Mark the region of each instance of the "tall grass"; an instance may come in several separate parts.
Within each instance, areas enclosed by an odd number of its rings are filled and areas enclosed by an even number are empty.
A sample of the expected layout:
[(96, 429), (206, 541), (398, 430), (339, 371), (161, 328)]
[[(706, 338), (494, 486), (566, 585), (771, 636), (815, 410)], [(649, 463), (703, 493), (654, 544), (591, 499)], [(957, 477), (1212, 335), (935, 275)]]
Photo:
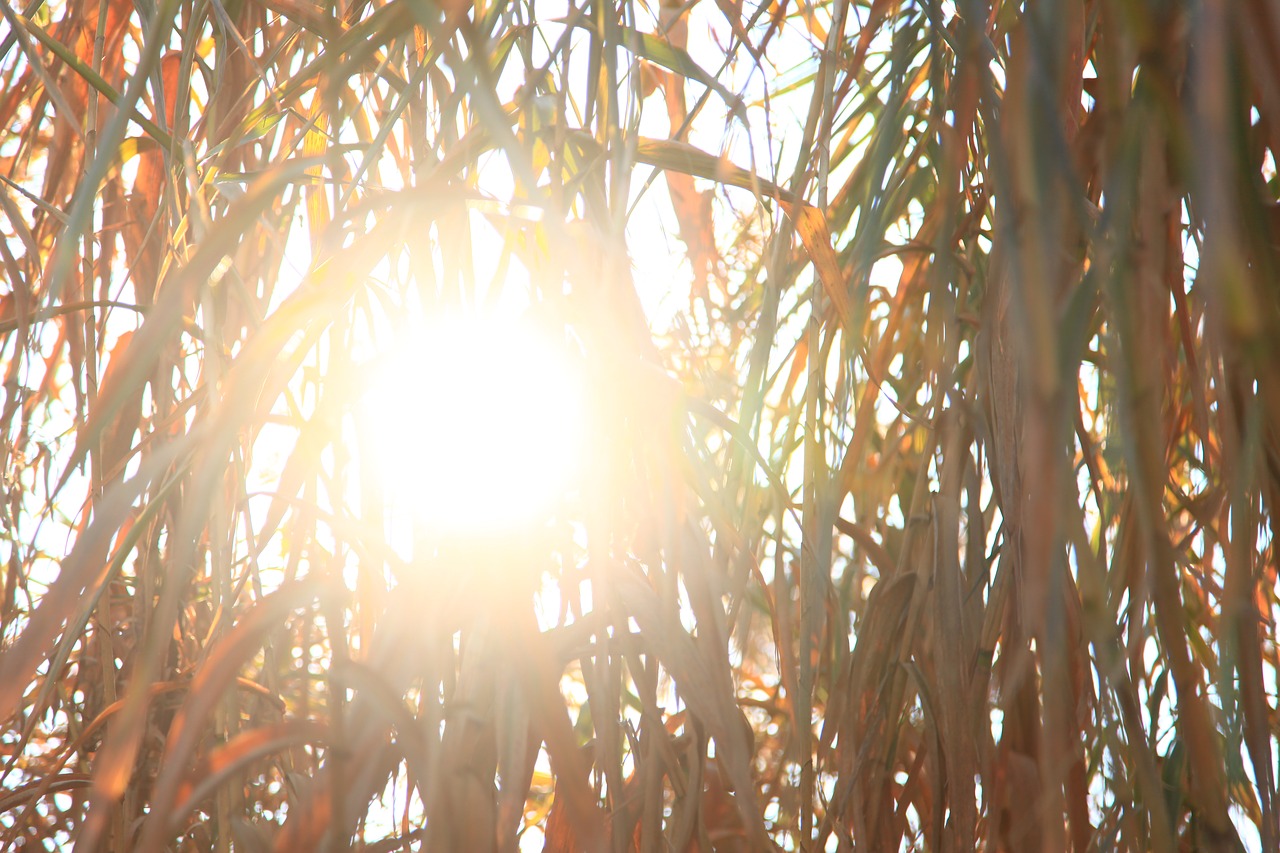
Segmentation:
[[(1123, 0), (623, 3), (233, 0), (0, 2), (0, 328), (3, 599), (0, 603), (0, 848), (96, 850), (1220, 850), (1280, 848), (1273, 749), (1277, 692), (1275, 504), (1280, 497), (1279, 15), (1270, 5)], [(544, 526), (405, 535), (396, 496), (374, 472), (364, 389), (388, 360), (410, 396), (422, 371), (395, 348), (425, 318), (514, 297), (583, 365), (591, 401), (589, 470)]]

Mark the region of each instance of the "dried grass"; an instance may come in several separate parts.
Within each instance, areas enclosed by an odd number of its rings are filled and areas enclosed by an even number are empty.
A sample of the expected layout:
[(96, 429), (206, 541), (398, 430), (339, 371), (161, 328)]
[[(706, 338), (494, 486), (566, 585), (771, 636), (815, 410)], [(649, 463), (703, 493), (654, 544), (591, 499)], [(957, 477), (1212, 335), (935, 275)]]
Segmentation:
[[(692, 46), (685, 4), (571, 5), (553, 21), (544, 4), (376, 3), (0, 3), (0, 367), (3, 371), (0, 846), (122, 850), (512, 850), (541, 831), (547, 850), (1225, 850), (1280, 847), (1273, 749), (1277, 698), (1275, 504), (1280, 498), (1280, 228), (1275, 159), (1280, 121), (1280, 18), (1268, 4), (1061, 2), (700, 3), (692, 14), (719, 27), (722, 55)], [(496, 529), (483, 545), (418, 541), (406, 559), (388, 539), (386, 496), (365, 465), (370, 437), (351, 428), (366, 365), (348, 355), (373, 336), (401, 334), (404, 314), (483, 299), (474, 259), (495, 246), (476, 235), (469, 211), (483, 211), (505, 258), (530, 270), (536, 310), (580, 348), (600, 411), (598, 471), (562, 518), (576, 533), (532, 537)], [(641, 308), (632, 258), (682, 250), (693, 290), (669, 328)], [(680, 246), (627, 242), (646, 200), (669, 204)], [(703, 143), (724, 121), (727, 141), (749, 125), (772, 144), (733, 164)], [(560, 595), (559, 625), (539, 625), (533, 600), (544, 583)], [(265, 497), (257, 496), (270, 447), (286, 447)], [(641, 133), (641, 109), (668, 118), (667, 138)], [(510, 188), (494, 193), (494, 163), (510, 169)]]

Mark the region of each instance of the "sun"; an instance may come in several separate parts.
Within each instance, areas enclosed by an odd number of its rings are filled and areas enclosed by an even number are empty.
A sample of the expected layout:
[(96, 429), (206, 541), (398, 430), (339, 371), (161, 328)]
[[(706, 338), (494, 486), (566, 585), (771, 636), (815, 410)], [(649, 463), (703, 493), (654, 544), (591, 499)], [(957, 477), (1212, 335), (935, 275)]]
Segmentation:
[(438, 534), (476, 536), (505, 533), (546, 522), (573, 486), (583, 465), (585, 397), (582, 370), (568, 343), (523, 318), (511, 319), (459, 313), (440, 316), (419, 324), (377, 372), (365, 396), (363, 415), (373, 436), (374, 463), (379, 480), (398, 509), (409, 513), (415, 526)]

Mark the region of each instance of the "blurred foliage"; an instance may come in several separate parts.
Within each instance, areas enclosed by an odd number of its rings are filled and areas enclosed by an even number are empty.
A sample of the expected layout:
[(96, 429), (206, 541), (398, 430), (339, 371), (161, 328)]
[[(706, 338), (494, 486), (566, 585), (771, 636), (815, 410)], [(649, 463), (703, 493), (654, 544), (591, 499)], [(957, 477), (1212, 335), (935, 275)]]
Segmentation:
[[(0, 0), (0, 328), (3, 599), (0, 603), (0, 848), (98, 850), (1177, 850), (1279, 849), (1274, 748), (1277, 695), (1275, 507), (1280, 497), (1280, 146), (1280, 11), (1267, 2), (1124, 0), (619, 3), (241, 0)], [(514, 295), (586, 368), (591, 404), (587, 471), (542, 525), (397, 535), (397, 501), (372, 471), (364, 389), (387, 361), (409, 396), (422, 369), (396, 353), (421, 319)]]

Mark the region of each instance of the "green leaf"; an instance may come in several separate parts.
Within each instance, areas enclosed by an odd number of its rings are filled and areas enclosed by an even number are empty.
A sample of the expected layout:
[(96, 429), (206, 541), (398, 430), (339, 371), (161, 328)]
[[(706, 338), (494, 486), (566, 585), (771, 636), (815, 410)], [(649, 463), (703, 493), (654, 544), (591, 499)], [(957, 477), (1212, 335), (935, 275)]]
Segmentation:
[[(41, 27), (30, 19), (20, 15), (14, 15), (16, 20), (47, 49), (53, 53), (91, 86), (116, 106), (120, 106), (122, 96), (94, 70), (78, 58), (72, 50), (52, 37)], [(168, 150), (173, 146), (172, 137), (152, 121), (143, 116), (135, 108), (129, 117)]]
[[(618, 30), (621, 34), (621, 45), (635, 55), (702, 84), (718, 94), (722, 98), (732, 114), (745, 121), (745, 107), (742, 101), (715, 78), (696, 63), (685, 50), (654, 34), (640, 32), (631, 27), (619, 26)], [(565, 18), (557, 22), (588, 30), (592, 29), (589, 23)]]

